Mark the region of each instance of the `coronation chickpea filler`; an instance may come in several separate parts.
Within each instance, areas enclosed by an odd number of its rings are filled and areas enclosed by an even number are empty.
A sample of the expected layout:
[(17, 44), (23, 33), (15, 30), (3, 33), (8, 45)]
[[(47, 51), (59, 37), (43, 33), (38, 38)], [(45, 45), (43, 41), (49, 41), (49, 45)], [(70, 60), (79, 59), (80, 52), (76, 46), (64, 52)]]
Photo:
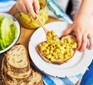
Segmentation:
[(53, 31), (51, 31), (48, 33), (46, 39), (47, 37), (47, 41), (44, 42), (39, 44), (40, 53), (41, 52), (43, 52), (44, 56), (51, 61), (54, 61), (56, 59), (60, 59), (64, 61), (68, 60), (69, 58), (73, 56), (77, 47), (77, 42), (75, 37), (73, 36), (70, 37), (72, 38), (67, 37), (69, 38), (60, 39), (56, 33), (52, 30)]

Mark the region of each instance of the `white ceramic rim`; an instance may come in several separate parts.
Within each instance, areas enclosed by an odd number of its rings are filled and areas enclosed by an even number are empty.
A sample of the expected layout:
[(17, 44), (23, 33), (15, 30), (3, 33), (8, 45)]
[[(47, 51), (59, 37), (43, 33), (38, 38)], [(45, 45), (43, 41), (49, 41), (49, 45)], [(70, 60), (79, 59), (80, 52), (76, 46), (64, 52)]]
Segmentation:
[(16, 20), (13, 20), (17, 28), (17, 35), (14, 41), (5, 49), (0, 51), (0, 54), (5, 52), (14, 46), (17, 42), (19, 38), (20, 34), (20, 25), (18, 21), (15, 19), (17, 18), (15, 18), (11, 15), (7, 13), (0, 13), (0, 16), (8, 17)]
[[(68, 63), (63, 64), (58, 66), (56, 65), (50, 64), (44, 61), (37, 52), (36, 49), (36, 45), (41, 42), (45, 40), (45, 34), (42, 28), (41, 27), (35, 31), (31, 37), (29, 43), (29, 45), (28, 45), (30, 57), (35, 66), (41, 71), (46, 74), (57, 77), (68, 77), (78, 75), (80, 73), (84, 72), (90, 64), (93, 58), (93, 51), (91, 51), (87, 49), (86, 48), (85, 52), (81, 53), (77, 51), (74, 56), (69, 63), (69, 60)], [(53, 28), (54, 26), (54, 30), (55, 32), (55, 27), (58, 28), (57, 30), (56, 28), (56, 32), (59, 36), (60, 34), (61, 33), (66, 29), (68, 24), (65, 22), (54, 22), (44, 25), (47, 26), (45, 27), (51, 30), (51, 28)]]

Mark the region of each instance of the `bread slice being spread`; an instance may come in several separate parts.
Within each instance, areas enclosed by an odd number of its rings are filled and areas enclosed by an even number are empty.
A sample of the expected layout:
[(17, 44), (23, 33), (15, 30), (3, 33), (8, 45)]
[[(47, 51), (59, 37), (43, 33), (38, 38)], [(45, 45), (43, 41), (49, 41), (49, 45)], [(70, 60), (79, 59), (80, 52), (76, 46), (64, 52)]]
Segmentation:
[(21, 45), (16, 45), (13, 47), (6, 53), (5, 58), (6, 61), (4, 62), (7, 62), (7, 66), (8, 70), (12, 70), (14, 72), (19, 72), (19, 73), (28, 71), (30, 67), (30, 65), (27, 53), (26, 49), (23, 45), (19, 44)]
[(42, 42), (37, 45), (36, 49), (37, 51), (44, 60), (50, 63), (61, 64), (67, 61), (72, 58), (76, 51), (77, 47), (77, 42), (76, 37), (72, 35), (69, 35), (62, 37), (60, 40), (59, 37), (51, 32), (51, 34), (47, 36), (47, 41)]

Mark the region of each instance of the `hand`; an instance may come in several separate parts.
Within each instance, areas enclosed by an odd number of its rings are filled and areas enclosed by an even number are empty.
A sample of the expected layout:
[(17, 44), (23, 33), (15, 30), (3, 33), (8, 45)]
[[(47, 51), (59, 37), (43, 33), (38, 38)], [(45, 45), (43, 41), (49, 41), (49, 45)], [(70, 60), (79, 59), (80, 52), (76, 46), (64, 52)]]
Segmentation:
[(40, 7), (38, 0), (17, 0), (16, 4), (16, 8), (21, 12), (28, 13), (34, 18), (36, 18), (35, 13), (37, 13), (38, 15)]
[[(83, 51), (87, 48), (86, 47), (89, 49), (92, 49), (93, 47), (93, 16), (88, 16), (80, 15), (82, 16), (77, 16), (75, 19), (75, 20), (71, 26), (71, 27), (66, 30), (63, 35), (63, 36), (72, 33), (70, 32), (74, 32), (77, 38), (78, 44), (78, 49), (79, 51)], [(89, 41), (90, 44), (88, 46), (88, 39)]]

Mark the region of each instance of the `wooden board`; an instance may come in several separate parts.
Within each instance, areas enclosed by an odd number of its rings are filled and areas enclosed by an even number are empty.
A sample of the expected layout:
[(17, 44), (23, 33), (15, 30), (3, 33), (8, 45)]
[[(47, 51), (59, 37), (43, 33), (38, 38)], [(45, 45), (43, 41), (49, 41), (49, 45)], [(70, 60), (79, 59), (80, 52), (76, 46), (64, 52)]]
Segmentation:
[[(31, 36), (34, 32), (35, 30), (28, 29), (21, 26), (21, 34), (19, 39), (17, 43), (21, 43), (25, 45), (26, 47), (27, 49), (28, 47), (29, 40)], [(1, 70), (1, 65), (3, 57), (3, 55), (0, 55), (0, 85), (4, 85), (2, 83)], [(60, 21), (58, 19), (54, 18), (49, 16), (48, 22), (47, 23), (51, 22)], [(9, 14), (13, 15), (15, 13), (16, 7), (14, 5), (9, 12)]]

